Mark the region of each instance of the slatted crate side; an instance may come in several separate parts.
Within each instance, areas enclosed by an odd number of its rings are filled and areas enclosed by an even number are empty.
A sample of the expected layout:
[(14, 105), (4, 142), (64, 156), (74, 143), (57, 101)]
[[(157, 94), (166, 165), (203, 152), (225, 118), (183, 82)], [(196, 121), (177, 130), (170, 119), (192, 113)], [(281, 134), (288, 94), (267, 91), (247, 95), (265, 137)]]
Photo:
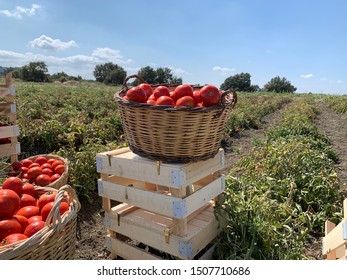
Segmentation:
[[(201, 186), (191, 193), (183, 197), (178, 197), (167, 191), (156, 191), (137, 188), (145, 183), (143, 182), (124, 178), (116, 176), (108, 176), (98, 180), (98, 188), (99, 196), (110, 200), (130, 204), (149, 211), (177, 219), (181, 219), (185, 218), (208, 203), (223, 192), (225, 187), (225, 179), (223, 175), (205, 185)], [(105, 211), (110, 210), (105, 207)], [(109, 201), (107, 205), (111, 204)]]
[(0, 98), (7, 98), (12, 97), (16, 95), (16, 88), (12, 86), (0, 86)]
[(344, 217), (342, 221), (337, 225), (329, 221), (326, 221), (325, 226), (325, 236), (322, 240), (322, 252), (325, 257), (329, 260), (338, 259), (347, 259), (347, 199), (345, 199), (343, 203), (343, 207)]
[(16, 137), (20, 135), (20, 130), (18, 125), (12, 125), (8, 126), (4, 126), (0, 127), (0, 139), (5, 138), (9, 138)]
[(8, 114), (12, 114), (16, 113), (16, 105), (15, 103), (7, 102), (0, 102), (0, 116), (7, 116)]
[(127, 148), (97, 154), (96, 159), (97, 172), (103, 174), (108, 174), (136, 180), (143, 181), (154, 184), (180, 189), (192, 184), (210, 174), (218, 171), (224, 168), (224, 153), (223, 149), (220, 149), (216, 156), (208, 160), (184, 164), (167, 164), (157, 161), (150, 160), (139, 156), (133, 153)]
[(172, 219), (164, 216), (140, 209), (134, 209), (122, 216), (121, 212), (127, 209), (130, 206), (124, 203), (113, 208), (111, 212), (105, 214), (105, 227), (112, 233), (120, 234), (126, 236), (134, 241), (141, 242), (180, 259), (192, 259), (215, 238), (219, 233), (218, 223), (214, 215), (212, 206), (205, 208), (202, 212), (198, 213), (188, 221), (188, 232), (186, 236), (176, 236), (171, 232)]

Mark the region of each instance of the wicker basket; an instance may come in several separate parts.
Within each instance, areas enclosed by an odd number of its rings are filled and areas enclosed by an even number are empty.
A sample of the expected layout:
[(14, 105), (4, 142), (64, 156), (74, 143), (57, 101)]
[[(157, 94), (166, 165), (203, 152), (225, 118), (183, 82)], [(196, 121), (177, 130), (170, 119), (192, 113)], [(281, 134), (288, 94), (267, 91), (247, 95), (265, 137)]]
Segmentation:
[(33, 156), (27, 158), (31, 160), (34, 162), (37, 157), (42, 156), (46, 157), (48, 159), (53, 159), (62, 160), (60, 161), (64, 162), (65, 170), (57, 180), (53, 182), (46, 186), (53, 188), (58, 189), (63, 186), (67, 184), (68, 180), (69, 164), (68, 160), (62, 157), (52, 154), (40, 154)]
[[(132, 78), (136, 78), (143, 82), (142, 78), (136, 75), (132, 75), (125, 79), (121, 90), (115, 94), (113, 98), (117, 104), (126, 138), (129, 148), (136, 154), (154, 160), (170, 163), (183, 163), (199, 161), (208, 159), (216, 155), (220, 147), (221, 138), (224, 132), (226, 123), (230, 112), (237, 102), (237, 96), (235, 91), (223, 92), (220, 105), (207, 107), (183, 107), (159, 106), (128, 101), (122, 98), (126, 93), (128, 80)], [(165, 85), (172, 89), (177, 85)], [(193, 90), (202, 88), (193, 86)]]
[[(74, 259), (74, 255), (76, 247), (76, 236), (77, 214), (80, 209), (80, 204), (74, 190), (69, 185), (65, 185), (59, 189), (52, 209), (46, 221), (53, 220), (50, 225), (47, 221), (45, 227), (34, 235), (25, 240), (4, 246), (0, 247), (0, 260), (63, 260)], [(60, 205), (63, 198), (68, 193), (70, 207), (69, 211), (65, 213), (61, 216), (59, 212)], [(42, 187), (36, 189), (40, 194), (51, 190), (54, 188)]]

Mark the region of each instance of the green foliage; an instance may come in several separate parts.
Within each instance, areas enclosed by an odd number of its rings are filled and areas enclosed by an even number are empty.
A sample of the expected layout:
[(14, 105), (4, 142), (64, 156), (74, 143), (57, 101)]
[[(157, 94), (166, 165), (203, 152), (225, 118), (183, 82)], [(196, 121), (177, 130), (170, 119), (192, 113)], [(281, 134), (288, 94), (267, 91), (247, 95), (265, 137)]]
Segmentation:
[(340, 113), (347, 114), (347, 96), (345, 95), (343, 96), (329, 96), (325, 98), (325, 101), (331, 109), (332, 109), (336, 112)]
[(331, 154), (332, 149), (326, 136), (320, 134), (313, 122), (317, 112), (313, 102), (304, 98), (295, 101), (287, 108), (280, 121), (266, 136), (266, 140), (257, 144), (249, 155), (241, 159), (230, 172), (226, 179), (227, 185), (222, 197), (216, 205), (216, 215), (222, 227), (222, 233), (215, 254), (219, 259), (306, 259), (304, 247), (309, 235), (318, 236), (323, 236), (324, 222), (328, 219), (338, 223), (342, 217), (341, 206), (343, 197), (338, 181)]
[(251, 75), (248, 73), (241, 73), (233, 76), (231, 76), (225, 79), (225, 80), (220, 87), (221, 90), (228, 90), (233, 89), (237, 91), (248, 92), (252, 92), (259, 91), (259, 86), (255, 85), (251, 85)]
[(96, 81), (106, 84), (122, 85), (124, 80), (125, 79), (127, 74), (123, 67), (117, 65), (110, 62), (109, 63), (101, 64), (96, 65), (95, 69), (93, 73), (95, 78), (96, 78)]
[[(182, 78), (181, 78), (174, 76), (171, 69), (167, 67), (158, 67), (155, 71), (151, 66), (147, 66), (140, 69), (137, 74), (139, 76), (147, 82), (145, 83), (152, 84), (182, 84)], [(131, 83), (135, 86), (139, 84), (141, 82), (136, 79)]]
[(71, 80), (77, 81), (81, 81), (82, 79), (82, 77), (78, 75), (77, 77), (68, 75), (64, 72), (61, 72), (50, 75), (49, 79), (55, 81), (65, 82)]
[(21, 67), (19, 74), (21, 79), (25, 81), (38, 82), (44, 82), (48, 81), (48, 72), (47, 65), (43, 62), (32, 62), (27, 65)]
[(272, 78), (268, 83), (264, 85), (264, 89), (269, 92), (284, 93), (282, 92), (293, 93), (298, 89), (292, 85), (285, 77), (281, 78), (279, 76), (275, 76), (277, 77)]

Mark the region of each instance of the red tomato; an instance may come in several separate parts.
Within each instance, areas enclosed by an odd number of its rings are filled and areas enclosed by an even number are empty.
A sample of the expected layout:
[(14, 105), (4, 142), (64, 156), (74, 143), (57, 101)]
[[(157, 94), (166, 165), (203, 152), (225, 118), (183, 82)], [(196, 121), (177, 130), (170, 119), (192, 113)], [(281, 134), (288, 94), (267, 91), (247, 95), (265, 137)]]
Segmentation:
[(195, 106), (195, 102), (193, 98), (194, 97), (188, 96), (184, 96), (180, 98), (176, 101), (176, 107), (193, 107)]
[(37, 215), (33, 216), (29, 218), (28, 219), (28, 224), (30, 224), (36, 221), (42, 221), (43, 220), (41, 215)]
[(21, 162), (23, 166), (28, 168), (33, 162), (33, 161), (29, 159), (25, 159), (21, 161)]
[(147, 99), (147, 96), (145, 91), (141, 88), (137, 86), (132, 88), (127, 91), (126, 95), (128, 99), (129, 100), (135, 102), (142, 103), (146, 103)]
[(195, 107), (204, 107), (203, 103), (197, 103)]
[(18, 221), (12, 220), (1, 220), (0, 223), (0, 241), (6, 237), (7, 236), (14, 233), (21, 233), (21, 226)]
[(153, 94), (154, 98), (157, 100), (159, 97), (164, 96), (170, 96), (170, 92), (168, 88), (169, 87), (163, 86), (158, 86), (158, 87), (154, 89)]
[(20, 207), (20, 198), (17, 193), (11, 190), (7, 189), (1, 189), (0, 187), (0, 219), (3, 219), (10, 218), (17, 212)]
[(36, 162), (32, 163), (33, 164), (29, 165), (28, 169), (30, 169), (34, 167), (40, 167), (40, 164), (38, 163), (34, 163)]
[(2, 188), (5, 189), (9, 189), (15, 191), (19, 196), (23, 193), (22, 192), (23, 183), (21, 179), (17, 177), (8, 177), (2, 184)]
[(193, 97), (195, 101), (196, 104), (201, 103), (202, 103), (201, 97), (200, 90), (195, 90), (193, 93)]
[[(47, 218), (52, 208), (53, 208), (54, 202), (48, 202), (41, 210), (42, 221), (46, 221)], [(60, 215), (62, 215), (69, 210), (69, 204), (65, 202), (61, 202), (59, 209)]]
[(47, 162), (48, 164), (52, 165), (55, 160), (54, 158), (50, 158), (52, 159), (48, 159)]
[(17, 171), (22, 167), (22, 163), (18, 161), (14, 161), (11, 165), (13, 170), (16, 171)]
[(26, 206), (36, 206), (37, 203), (35, 198), (32, 196), (28, 194), (22, 194), (20, 198), (20, 208), (22, 208)]
[(61, 175), (59, 174), (55, 174), (51, 176), (50, 179), (50, 183), (54, 182), (55, 181), (61, 177)]
[(64, 172), (65, 168), (65, 166), (63, 165), (58, 165), (54, 168), (54, 172), (58, 174), (62, 174)]
[(42, 174), (48, 175), (49, 177), (53, 176), (54, 173), (53, 172), (50, 168), (45, 168), (43, 169), (42, 170)]
[(143, 89), (145, 91), (147, 98), (148, 99), (151, 94), (152, 96), (153, 91), (152, 87), (148, 84), (147, 83), (143, 83), (138, 86)]
[(21, 241), (29, 238), (25, 235), (21, 233), (14, 233), (12, 234), (11, 234), (7, 236), (3, 239), (2, 244), (3, 246), (15, 243), (16, 242)]
[(22, 175), (27, 173), (29, 169), (28, 168), (28, 167), (23, 166), (18, 170), (21, 174), (22, 172)]
[(52, 170), (54, 170), (57, 165), (64, 165), (64, 162), (61, 160), (56, 160), (50, 165), (52, 166)]
[[(40, 174), (42, 175), (37, 176), (35, 180), (35, 183), (39, 186), (47, 186), (50, 182), (50, 176), (49, 176), (45, 174)], [(57, 167), (58, 168), (60, 165)]]
[(175, 104), (174, 100), (171, 97), (167, 96), (162, 96), (157, 99), (155, 104), (157, 105), (166, 106), (174, 106)]
[(32, 236), (46, 226), (44, 221), (35, 221), (27, 226), (24, 232), (24, 234), (30, 237)]
[(177, 86), (174, 91), (173, 96), (174, 96), (174, 100), (176, 101), (182, 97), (186, 96), (190, 96), (193, 97), (193, 89), (190, 85), (186, 84), (182, 84), (182, 85)]
[(28, 224), (28, 219), (26, 217), (19, 215), (12, 215), (14, 216), (10, 219), (12, 220), (16, 220), (21, 226), (21, 233), (23, 233)]
[(22, 187), (23, 191), (22, 194), (26, 194), (30, 195), (35, 198), (36, 197), (36, 193), (34, 185), (33, 185), (29, 183), (24, 183), (23, 188)]
[(156, 100), (154, 99), (148, 99), (146, 103), (148, 104), (155, 105), (156, 104)]
[(44, 164), (45, 163), (47, 163), (47, 158), (43, 156), (40, 156), (36, 157), (34, 162), (39, 164), (40, 166)]
[(41, 210), (47, 203), (52, 202), (55, 200), (56, 194), (58, 192), (47, 192), (43, 194), (39, 197), (39, 198), (37, 202), (37, 203), (38, 206)]
[(45, 163), (41, 165), (42, 170), (43, 169), (47, 168), (52, 169), (52, 165), (48, 163)]
[(218, 88), (212, 85), (207, 85), (200, 89), (200, 91), (201, 99), (205, 107), (206, 106), (211, 106), (218, 105), (221, 97), (220, 92)]
[(35, 216), (40, 214), (40, 208), (36, 206), (26, 206), (21, 208), (17, 211), (16, 215), (20, 215), (25, 217), (27, 218), (31, 218), (29, 217)]
[(41, 167), (35, 166), (36, 167), (29, 168), (28, 173), (27, 172), (29, 179), (31, 179), (35, 180), (37, 176), (40, 176), (38, 175), (42, 174), (42, 170)]

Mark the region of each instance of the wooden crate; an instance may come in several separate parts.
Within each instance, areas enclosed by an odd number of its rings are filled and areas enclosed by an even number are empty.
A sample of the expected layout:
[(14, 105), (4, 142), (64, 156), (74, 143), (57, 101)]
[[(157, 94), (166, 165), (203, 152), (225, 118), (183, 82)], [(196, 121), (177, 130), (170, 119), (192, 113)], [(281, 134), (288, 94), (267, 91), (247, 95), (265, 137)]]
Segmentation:
[(347, 260), (347, 199), (345, 199), (343, 203), (344, 219), (337, 225), (327, 220), (325, 224), (325, 236), (322, 241), (323, 241), (322, 252), (327, 260)]
[(106, 248), (112, 253), (114, 258), (118, 256), (125, 259), (211, 259), (214, 247), (214, 241), (220, 231), (213, 212), (213, 205), (207, 205), (204, 209), (189, 216), (188, 221), (188, 234), (183, 237), (174, 234), (171, 227), (173, 219), (165, 216), (156, 214), (127, 204), (121, 204), (112, 208), (110, 212), (106, 212), (105, 217), (105, 224), (109, 232), (106, 241)]
[(0, 114), (1, 120), (3, 120), (10, 125), (1, 127), (0, 128), (0, 139), (4, 139), (9, 138), (10, 143), (4, 143), (0, 144), (0, 158), (10, 158), (11, 163), (17, 160), (20, 153), (20, 144), (18, 141), (18, 137), (20, 134), (19, 128), (16, 124), (17, 115), (16, 114), (16, 105), (14, 102), (14, 97), (16, 93), (15, 88), (12, 84), (12, 78), (11, 74), (7, 74), (5, 78), (5, 85), (0, 85)]
[(105, 211), (110, 211), (112, 201), (127, 203), (158, 214), (167, 216), (174, 219), (175, 225), (173, 229), (176, 234), (183, 236), (187, 234), (187, 218), (189, 215), (205, 206), (210, 200), (215, 199), (224, 191), (225, 185), (225, 178), (219, 172), (224, 166), (224, 151), (221, 149), (215, 157), (203, 162), (198, 162), (187, 164), (162, 164), (155, 161), (146, 159), (133, 154), (128, 148), (110, 152), (98, 154), (96, 159), (98, 172), (101, 173), (101, 179), (98, 180), (98, 188), (99, 194), (103, 199), (103, 207)]

